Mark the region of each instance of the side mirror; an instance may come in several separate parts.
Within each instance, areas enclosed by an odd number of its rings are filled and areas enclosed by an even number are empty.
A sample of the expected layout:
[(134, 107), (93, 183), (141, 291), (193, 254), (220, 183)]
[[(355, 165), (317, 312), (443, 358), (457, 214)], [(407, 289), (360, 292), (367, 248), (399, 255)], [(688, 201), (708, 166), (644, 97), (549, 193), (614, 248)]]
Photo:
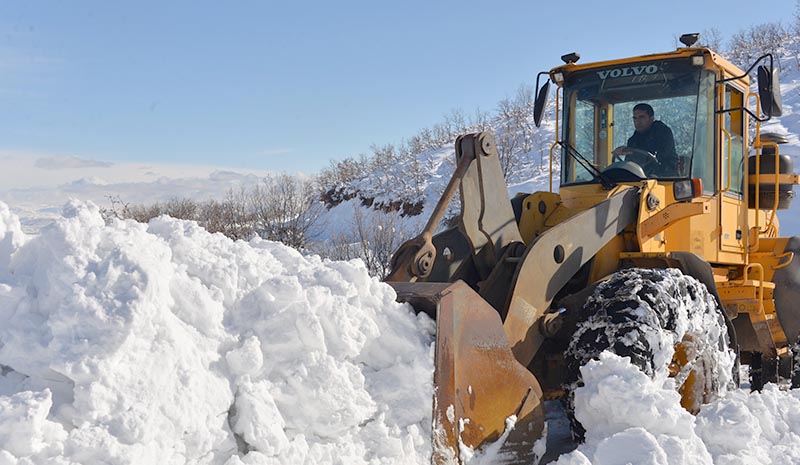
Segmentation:
[(544, 112), (549, 96), (550, 80), (549, 82), (549, 78), (542, 86), (543, 87), (537, 89), (534, 104), (534, 123), (537, 128), (540, 127), (541, 122)]
[(757, 74), (759, 95), (762, 112), (768, 117), (778, 117), (782, 115), (782, 105), (780, 91), (780, 84), (778, 68), (762, 65), (758, 67)]

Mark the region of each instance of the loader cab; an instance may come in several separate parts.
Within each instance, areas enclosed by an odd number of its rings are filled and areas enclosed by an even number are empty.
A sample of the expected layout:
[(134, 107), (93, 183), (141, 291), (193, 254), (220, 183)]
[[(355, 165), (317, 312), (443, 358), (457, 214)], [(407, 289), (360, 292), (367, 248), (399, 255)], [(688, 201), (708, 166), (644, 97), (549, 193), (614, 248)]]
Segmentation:
[[(702, 178), (705, 189), (712, 192), (715, 187), (713, 148), (715, 71), (704, 66), (706, 60), (701, 56), (695, 56), (612, 63), (603, 66), (580, 69), (574, 65), (568, 65), (551, 73), (557, 81), (562, 80), (563, 116), (560, 138), (562, 145), (562, 186), (599, 183), (598, 171), (615, 182), (631, 182), (643, 179), (669, 179)], [(654, 169), (658, 164), (643, 154), (621, 157), (614, 154), (615, 148), (628, 145), (629, 138), (634, 134), (633, 109), (639, 103), (645, 103), (653, 107), (656, 124), (664, 125), (671, 130), (677, 157), (669, 165)]]
[[(758, 242), (752, 237), (764, 234), (772, 223), (765, 206), (753, 207), (753, 192), (762, 192), (764, 187), (753, 186), (746, 158), (762, 152), (758, 123), (781, 113), (777, 71), (773, 66), (771, 54), (760, 57), (746, 72), (711, 50), (689, 46), (672, 52), (585, 64), (577, 64), (577, 53), (562, 57), (566, 64), (544, 73), (556, 84), (556, 144), (561, 151), (560, 197), (566, 207), (580, 210), (595, 203), (619, 184), (642, 185), (643, 181), (654, 181), (663, 194), (660, 209), (672, 204), (702, 199), (707, 208), (704, 214), (685, 219), (651, 238), (640, 238), (637, 248), (643, 252), (691, 251), (711, 263), (745, 263), (749, 249)], [(654, 169), (645, 156), (620, 158), (614, 153), (616, 148), (629, 145), (629, 139), (634, 133), (633, 109), (639, 102), (652, 106), (655, 119), (670, 129), (674, 140), (674, 163)], [(759, 96), (750, 91), (750, 73), (759, 63)], [(683, 185), (692, 185), (691, 195), (679, 199), (677, 192)], [(748, 134), (751, 121), (755, 123), (755, 139), (751, 147)], [(763, 202), (772, 205), (774, 195)], [(769, 66), (762, 65), (769, 56)]]

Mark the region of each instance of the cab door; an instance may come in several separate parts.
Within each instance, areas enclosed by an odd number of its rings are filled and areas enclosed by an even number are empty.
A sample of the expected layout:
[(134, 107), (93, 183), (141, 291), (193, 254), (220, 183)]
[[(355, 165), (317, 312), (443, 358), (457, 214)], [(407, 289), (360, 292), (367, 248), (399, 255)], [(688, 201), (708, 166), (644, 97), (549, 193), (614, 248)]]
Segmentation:
[[(720, 209), (720, 252), (725, 252), (737, 254), (744, 254), (747, 234), (747, 210), (744, 204), (744, 156), (746, 152), (746, 132), (744, 113), (741, 109), (744, 105), (744, 92), (731, 84), (727, 84), (720, 90), (722, 94), (719, 100), (724, 110), (739, 108), (738, 110), (726, 111), (719, 113), (718, 122), (720, 128), (718, 142), (720, 149)], [(723, 253), (721, 257), (725, 261)]]

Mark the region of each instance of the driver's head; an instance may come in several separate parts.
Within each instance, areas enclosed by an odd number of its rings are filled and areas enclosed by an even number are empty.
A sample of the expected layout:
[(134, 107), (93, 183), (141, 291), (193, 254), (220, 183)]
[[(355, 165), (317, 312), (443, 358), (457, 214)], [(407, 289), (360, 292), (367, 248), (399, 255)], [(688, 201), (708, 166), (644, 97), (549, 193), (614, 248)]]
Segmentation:
[(643, 103), (636, 104), (633, 109), (633, 120), (636, 133), (637, 132), (645, 132), (651, 127), (654, 121), (654, 113), (653, 109), (649, 104)]

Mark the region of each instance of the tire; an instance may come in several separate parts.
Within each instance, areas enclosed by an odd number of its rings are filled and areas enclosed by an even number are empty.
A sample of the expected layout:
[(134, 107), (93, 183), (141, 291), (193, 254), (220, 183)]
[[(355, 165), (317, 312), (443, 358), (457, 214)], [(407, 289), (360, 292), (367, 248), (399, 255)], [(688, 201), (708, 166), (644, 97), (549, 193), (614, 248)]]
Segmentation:
[(778, 383), (778, 359), (765, 357), (760, 353), (752, 352), (749, 368), (749, 379), (751, 391), (761, 391), (766, 384), (771, 382)]
[(620, 270), (598, 286), (584, 306), (581, 319), (565, 353), (565, 375), (566, 407), (575, 439), (581, 440), (585, 431), (574, 416), (574, 392), (582, 383), (580, 368), (607, 350), (624, 357), (630, 357), (631, 362), (651, 378), (668, 377), (677, 346), (682, 354), (689, 354), (691, 362), (677, 368), (676, 385), (682, 395), (682, 405), (691, 411), (698, 411), (701, 402), (707, 402), (734, 386), (734, 368), (736, 356), (729, 347), (727, 330), (722, 312), (713, 296), (702, 283), (676, 269), (632, 269)]
[(794, 389), (800, 388), (800, 335), (791, 346), (792, 354), (792, 364), (790, 374), (791, 372), (791, 388)]
[(776, 284), (773, 295), (777, 315), (788, 341), (800, 341), (800, 309), (797, 304), (800, 300), (800, 237), (795, 236), (788, 239), (784, 252), (794, 254), (790, 262), (776, 270), (772, 280)]

